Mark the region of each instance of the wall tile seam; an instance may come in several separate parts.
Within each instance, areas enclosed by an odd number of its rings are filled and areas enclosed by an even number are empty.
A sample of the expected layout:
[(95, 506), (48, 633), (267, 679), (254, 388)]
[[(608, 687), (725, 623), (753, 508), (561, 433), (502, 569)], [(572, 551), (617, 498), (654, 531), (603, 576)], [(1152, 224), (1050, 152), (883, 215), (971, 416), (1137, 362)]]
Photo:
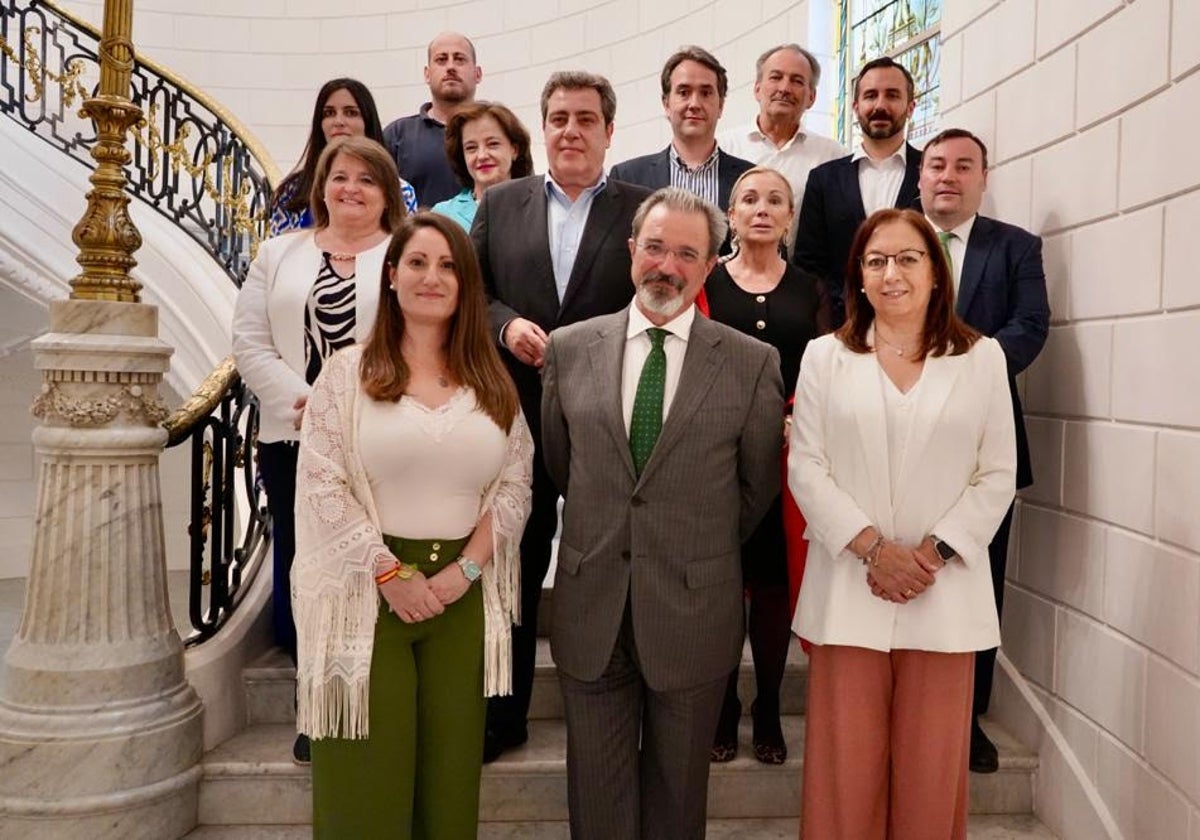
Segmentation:
[[(1101, 26), (1125, 9), (1125, 7), (1131, 4), (1132, 0), (1122, 0), (1122, 5), (1111, 10), (1098, 19), (1094, 21), (1085, 28), (1071, 36), (1065, 41), (1048, 52), (1043, 54), (1039, 54), (1039, 59), (1043, 55), (1047, 56), (1051, 55), (1059, 49), (1064, 46), (1077, 43), (1085, 36)], [(1039, 50), (1036, 41), (1036, 29), (1035, 31), (1035, 54)]]
[(1200, 802), (1195, 801), (1177, 784), (1156, 767), (1146, 756), (1135, 750), (1115, 735), (1097, 723), (1099, 730), (1099, 737), (1108, 739), (1113, 747), (1126, 754), (1126, 757), (1135, 763), (1155, 781), (1180, 800), (1182, 805), (1189, 808), (1198, 806)]
[(1121, 205), (1120, 196), (1120, 185), (1118, 181), (1118, 199), (1119, 215), (1138, 212), (1158, 204), (1165, 203), (1195, 192), (1200, 192), (1200, 183), (1187, 186), (1180, 190), (1157, 196), (1140, 204)]
[[(1153, 654), (1162, 659), (1162, 654), (1140, 641), (1127, 635), (1121, 630), (1105, 621), (1053, 596), (1018, 581), (1007, 581), (1013, 589), (1054, 608), (1056, 615), (1055, 654), (1058, 652), (1058, 616), (1078, 618), (1092, 628), (1107, 632), (1109, 636), (1133, 649), (1136, 654), (1145, 657)], [(1143, 695), (1143, 707), (1144, 709), (1145, 675), (1143, 672), (1143, 684), (1141, 688)], [(1182, 667), (1175, 663), (1177, 667)]]
[(1082, 124), (1078, 124), (1078, 110), (1076, 109), (1074, 124), (1077, 132), (1083, 132), (1102, 124), (1112, 119), (1122, 118), (1127, 112), (1144, 104), (1170, 88), (1174, 87), (1179, 83), (1169, 79), (1151, 90), (1090, 122)]
[[(949, 35), (961, 35), (967, 29), (978, 21), (985, 17), (1001, 5), (1004, 0), (993, 0), (991, 4), (980, 12), (957, 28), (949, 31)], [(948, 37), (947, 33), (943, 32), (943, 37)]]

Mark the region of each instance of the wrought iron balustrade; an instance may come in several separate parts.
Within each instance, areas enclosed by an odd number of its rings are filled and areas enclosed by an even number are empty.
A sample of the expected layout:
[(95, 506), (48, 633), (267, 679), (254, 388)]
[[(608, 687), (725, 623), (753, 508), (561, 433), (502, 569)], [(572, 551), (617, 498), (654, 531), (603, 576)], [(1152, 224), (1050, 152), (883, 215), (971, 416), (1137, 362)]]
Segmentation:
[(258, 426), (258, 403), (241, 380), (229, 356), (209, 375), (188, 401), (167, 420), (168, 448), (190, 442), (191, 450), (189, 527), (188, 531), (190, 562), (189, 617), (194, 632), (184, 641), (188, 644), (199, 643), (214, 635), (238, 604), (269, 552), (271, 519), (256, 475), (254, 449)]
[[(268, 234), (268, 199), (280, 173), (246, 129), (222, 107), (167, 70), (138, 57), (131, 68), (131, 101), (143, 111), (143, 121), (133, 132), (127, 191), (182, 229), (218, 263), (233, 283), (240, 286), (259, 242)], [(213, 636), (241, 601), (270, 548), (270, 517), (256, 476), (254, 450), (258, 425), (258, 404), (227, 357), (165, 423), (171, 447), (190, 442), (191, 457), (189, 545), (190, 563), (189, 615), (193, 630), (185, 641), (192, 645)], [(100, 33), (88, 23), (44, 0), (0, 0), (0, 111), (91, 171), (95, 165), (91, 152), (98, 139), (93, 122), (78, 111), (83, 102), (94, 95), (99, 77)]]
[[(239, 285), (259, 243), (267, 234), (270, 193), (280, 174), (256, 142), (232, 115), (164, 68), (138, 56), (132, 69), (130, 99), (143, 110), (143, 123), (134, 131), (132, 161), (127, 170), (129, 192), (180, 227), (216, 259), (234, 283)], [(97, 139), (93, 124), (77, 111), (95, 88), (99, 75), (100, 33), (88, 23), (44, 0), (0, 0), (0, 111), (87, 168), (94, 167), (90, 152)]]

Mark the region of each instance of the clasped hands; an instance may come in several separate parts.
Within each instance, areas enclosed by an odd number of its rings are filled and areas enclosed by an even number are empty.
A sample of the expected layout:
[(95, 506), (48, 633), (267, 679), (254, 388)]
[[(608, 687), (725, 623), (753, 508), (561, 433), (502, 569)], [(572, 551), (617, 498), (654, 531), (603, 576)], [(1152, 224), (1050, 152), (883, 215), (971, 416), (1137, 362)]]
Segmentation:
[(946, 564), (935, 551), (931, 538), (927, 536), (915, 549), (885, 539), (867, 570), (867, 582), (873, 595), (883, 600), (901, 604), (908, 603), (934, 584), (937, 572)]
[(446, 607), (461, 598), (470, 585), (457, 563), (450, 563), (431, 577), (427, 577), (419, 571), (406, 580), (393, 578), (380, 586), (380, 591), (392, 611), (405, 623), (415, 623), (429, 619), (442, 613)]

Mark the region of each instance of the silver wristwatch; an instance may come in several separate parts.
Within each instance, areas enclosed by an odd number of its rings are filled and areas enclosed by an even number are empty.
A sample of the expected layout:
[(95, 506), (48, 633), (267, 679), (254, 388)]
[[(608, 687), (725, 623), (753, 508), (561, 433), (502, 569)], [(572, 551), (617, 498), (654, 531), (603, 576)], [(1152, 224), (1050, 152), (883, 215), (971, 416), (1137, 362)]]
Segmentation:
[(481, 567), (471, 559), (460, 555), (456, 562), (461, 570), (468, 583), (472, 583), (479, 579), (482, 573)]

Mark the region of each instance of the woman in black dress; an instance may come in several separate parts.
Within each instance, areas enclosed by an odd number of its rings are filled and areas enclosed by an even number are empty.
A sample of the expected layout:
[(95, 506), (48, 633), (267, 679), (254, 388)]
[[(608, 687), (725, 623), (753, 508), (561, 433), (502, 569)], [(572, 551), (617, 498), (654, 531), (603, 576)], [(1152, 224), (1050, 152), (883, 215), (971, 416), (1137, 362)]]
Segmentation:
[[(728, 213), (734, 245), (733, 257), (717, 265), (705, 284), (710, 317), (773, 345), (778, 351), (789, 410), (806, 342), (820, 334), (821, 307), (815, 279), (781, 258), (779, 246), (789, 231), (795, 209), (791, 186), (781, 173), (767, 167), (755, 167), (745, 172), (733, 186)], [(777, 497), (760, 525), (742, 547), (744, 580), (749, 594), (748, 632), (755, 667), (756, 693), (752, 706), (754, 757), (766, 764), (782, 764), (788, 755), (780, 724), (780, 691), (790, 637), (791, 615), (781, 496)], [(737, 725), (741, 714), (736, 669), (730, 678), (712, 752), (713, 762), (731, 761), (737, 754)]]

